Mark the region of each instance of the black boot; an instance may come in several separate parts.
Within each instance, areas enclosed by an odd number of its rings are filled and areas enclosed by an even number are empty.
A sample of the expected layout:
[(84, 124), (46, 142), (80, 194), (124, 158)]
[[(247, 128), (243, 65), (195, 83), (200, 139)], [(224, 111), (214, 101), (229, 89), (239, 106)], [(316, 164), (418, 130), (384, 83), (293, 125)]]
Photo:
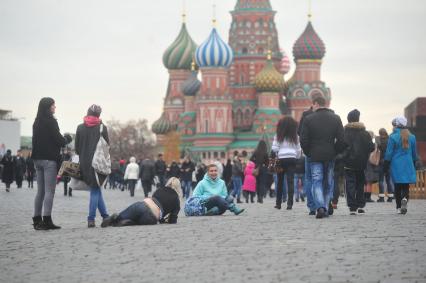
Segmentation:
[(57, 229), (61, 229), (61, 227), (60, 226), (56, 226), (53, 222), (51, 216), (43, 216), (43, 221), (46, 228), (47, 229), (53, 229), (51, 230)]
[(37, 216), (33, 217), (33, 226), (35, 230), (47, 230), (47, 228), (45, 226), (41, 216)]
[(368, 202), (374, 202), (371, 198), (371, 193), (370, 192), (366, 192), (364, 193), (365, 199), (365, 201)]

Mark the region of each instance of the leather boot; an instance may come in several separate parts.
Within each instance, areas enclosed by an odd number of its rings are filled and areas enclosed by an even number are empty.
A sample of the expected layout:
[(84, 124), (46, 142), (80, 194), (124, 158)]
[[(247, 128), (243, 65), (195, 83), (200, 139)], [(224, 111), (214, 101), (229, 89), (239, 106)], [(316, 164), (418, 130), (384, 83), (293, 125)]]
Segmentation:
[(45, 226), (41, 216), (37, 216), (33, 217), (33, 226), (35, 230), (47, 230), (47, 228)]
[(51, 229), (53, 230), (57, 229), (61, 229), (61, 227), (54, 224), (52, 220), (51, 216), (43, 216), (43, 221), (46, 228), (46, 229), (50, 230)]

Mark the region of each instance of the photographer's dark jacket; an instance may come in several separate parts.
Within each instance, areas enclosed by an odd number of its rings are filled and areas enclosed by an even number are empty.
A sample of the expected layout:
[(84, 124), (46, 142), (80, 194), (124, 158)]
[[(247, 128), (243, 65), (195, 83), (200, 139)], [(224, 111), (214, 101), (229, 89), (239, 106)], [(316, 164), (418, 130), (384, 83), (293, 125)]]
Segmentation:
[(344, 136), (345, 142), (347, 146), (343, 155), (344, 163), (345, 168), (353, 170), (363, 171), (366, 168), (369, 155), (375, 149), (375, 145), (372, 141), (370, 134), (366, 131), (363, 123), (356, 122), (345, 124), (344, 132)]

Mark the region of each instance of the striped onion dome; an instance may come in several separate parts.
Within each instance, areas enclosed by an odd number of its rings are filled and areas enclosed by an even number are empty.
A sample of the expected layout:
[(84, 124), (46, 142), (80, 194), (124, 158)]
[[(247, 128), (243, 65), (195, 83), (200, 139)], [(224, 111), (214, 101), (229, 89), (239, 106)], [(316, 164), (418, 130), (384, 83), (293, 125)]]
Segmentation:
[(319, 60), (323, 58), (325, 54), (325, 46), (323, 42), (315, 31), (310, 21), (309, 21), (302, 35), (298, 38), (293, 47), (293, 53), (295, 60), (302, 59), (315, 59)]
[(287, 52), (281, 51), (282, 55), (282, 59), (281, 59), (279, 72), (284, 75), (288, 73), (290, 69), (290, 60), (286, 53)]
[(161, 117), (156, 121), (152, 124), (152, 132), (153, 132), (158, 135), (163, 135), (171, 131), (172, 129), (172, 124), (169, 120), (164, 113), (163, 113)]
[(191, 69), (191, 65), (193, 58), (194, 53), (197, 47), (196, 43), (193, 41), (188, 32), (185, 23), (183, 23), (180, 32), (178, 36), (175, 40), (166, 50), (163, 55), (163, 63), (166, 68), (170, 70), (179, 70), (177, 69), (189, 70)]
[(254, 81), (255, 87), (257, 92), (282, 92), (285, 86), (285, 82), (282, 74), (277, 71), (271, 59), (269, 53), (268, 58), (265, 66), (256, 76)]
[(227, 68), (231, 65), (233, 58), (233, 53), (231, 47), (221, 39), (215, 27), (211, 33), (207, 40), (198, 47), (195, 54), (196, 63), (200, 68), (207, 67), (223, 67)]
[(193, 70), (191, 75), (189, 77), (182, 85), (182, 91), (185, 96), (195, 96), (198, 91), (200, 90), (201, 84), (197, 77), (197, 71)]

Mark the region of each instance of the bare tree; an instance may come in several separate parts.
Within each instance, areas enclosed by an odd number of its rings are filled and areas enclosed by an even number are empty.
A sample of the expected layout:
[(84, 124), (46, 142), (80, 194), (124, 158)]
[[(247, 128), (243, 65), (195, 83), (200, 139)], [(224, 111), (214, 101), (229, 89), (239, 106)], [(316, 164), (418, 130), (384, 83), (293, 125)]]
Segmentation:
[(110, 138), (111, 155), (113, 159), (120, 159), (122, 158), (127, 159), (132, 156), (139, 158), (152, 153), (155, 143), (155, 135), (150, 131), (147, 120), (145, 119), (135, 121), (133, 120), (125, 122), (121, 122), (117, 120), (113, 119), (105, 123), (108, 127), (109, 138)]

